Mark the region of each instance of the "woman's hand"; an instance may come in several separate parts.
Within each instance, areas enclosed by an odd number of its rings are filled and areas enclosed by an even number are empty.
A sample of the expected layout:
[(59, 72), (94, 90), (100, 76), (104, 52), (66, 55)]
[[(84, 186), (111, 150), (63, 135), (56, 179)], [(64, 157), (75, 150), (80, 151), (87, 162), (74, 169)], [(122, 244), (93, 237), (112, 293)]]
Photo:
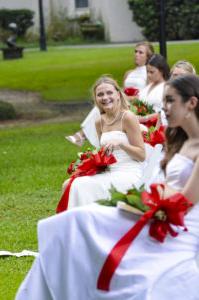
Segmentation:
[(108, 156), (109, 155), (115, 150), (121, 149), (120, 148), (120, 144), (122, 143), (116, 140), (113, 140), (103, 146), (104, 150), (104, 154), (105, 152)]

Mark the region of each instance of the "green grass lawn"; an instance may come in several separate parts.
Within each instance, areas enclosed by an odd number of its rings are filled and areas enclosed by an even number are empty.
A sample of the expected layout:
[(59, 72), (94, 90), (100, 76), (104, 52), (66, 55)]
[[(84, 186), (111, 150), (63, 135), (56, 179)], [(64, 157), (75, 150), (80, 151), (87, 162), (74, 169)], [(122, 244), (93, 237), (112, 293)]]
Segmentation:
[[(64, 139), (64, 135), (68, 134), (74, 131), (78, 128), (78, 123), (56, 124), (37, 125), (26, 128), (1, 129), (0, 132), (0, 201), (0, 216), (1, 222), (0, 239), (1, 243), (0, 250), (7, 250), (15, 252), (19, 252), (26, 249), (37, 251), (37, 246), (36, 225), (39, 219), (49, 216), (54, 214), (56, 206), (60, 197), (62, 183), (66, 177), (65, 172), (67, 165), (74, 159), (79, 148), (71, 144)], [(32, 263), (33, 257), (24, 257), (20, 258), (10, 257), (0, 258), (0, 299), (5, 300), (13, 300), (18, 287)]]
[[(86, 100), (90, 99), (90, 89), (95, 80), (102, 74), (112, 74), (122, 85), (122, 79), (125, 71), (132, 68), (132, 58), (133, 48), (129, 46), (128, 47), (94, 48), (49, 48), (47, 52), (41, 52), (37, 50), (24, 52), (24, 59), (6, 61), (0, 58), (0, 88), (6, 88), (20, 90), (24, 90), (40, 92), (43, 98), (47, 100), (64, 101), (69, 101)], [(198, 59), (199, 47), (199, 43), (182, 43), (180, 44), (167, 44), (168, 60), (170, 66), (179, 59), (186, 59), (192, 62), (199, 73), (199, 63)], [(156, 45), (156, 52), (158, 50)]]

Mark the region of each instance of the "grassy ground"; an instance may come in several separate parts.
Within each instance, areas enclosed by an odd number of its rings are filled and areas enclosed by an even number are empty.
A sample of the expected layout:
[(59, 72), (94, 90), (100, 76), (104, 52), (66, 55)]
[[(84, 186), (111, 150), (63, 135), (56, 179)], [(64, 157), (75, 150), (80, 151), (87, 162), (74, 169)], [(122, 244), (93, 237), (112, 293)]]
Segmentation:
[[(30, 51), (24, 52), (24, 58), (19, 60), (7, 61), (0, 60), (0, 88), (7, 88), (12, 89), (37, 91), (41, 93), (43, 98), (47, 100), (66, 101), (88, 100), (90, 97), (90, 88), (94, 81), (102, 74), (112, 74), (122, 85), (122, 79), (126, 70), (132, 68), (132, 54), (133, 50), (131, 46), (127, 47), (93, 48), (49, 48), (48, 52)], [(168, 44), (168, 61), (170, 65), (180, 59), (185, 59), (190, 60), (195, 66), (199, 73), (199, 63), (197, 54), (199, 51), (199, 43), (182, 43), (180, 44)]]
[[(55, 213), (55, 209), (60, 196), (61, 185), (65, 177), (65, 171), (66, 167), (71, 160), (75, 158), (76, 152), (80, 149), (64, 140), (64, 135), (72, 132), (78, 128), (78, 123), (54, 124), (37, 125), (26, 128), (4, 129), (0, 131), (0, 189), (1, 193), (0, 198), (1, 223), (0, 238), (1, 243), (0, 250), (7, 250), (15, 252), (19, 252), (26, 248), (37, 252), (36, 224), (38, 220), (51, 215)], [(5, 300), (13, 300), (18, 287), (31, 265), (34, 258), (28, 257), (17, 258), (13, 257), (0, 258), (0, 299)]]

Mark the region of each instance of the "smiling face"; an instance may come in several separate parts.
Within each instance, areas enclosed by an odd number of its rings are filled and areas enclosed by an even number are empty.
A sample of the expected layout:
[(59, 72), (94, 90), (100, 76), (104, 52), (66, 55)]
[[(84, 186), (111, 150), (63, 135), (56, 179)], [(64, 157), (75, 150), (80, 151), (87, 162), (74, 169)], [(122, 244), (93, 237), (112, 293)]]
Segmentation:
[(105, 112), (112, 111), (116, 110), (120, 101), (120, 96), (119, 91), (117, 91), (115, 87), (111, 84), (107, 83), (102, 83), (96, 87), (95, 94), (95, 100), (97, 105), (100, 110), (101, 111)]
[(147, 66), (147, 75), (149, 82), (156, 84), (160, 82), (164, 81), (163, 75), (161, 71), (157, 68), (149, 64)]
[(176, 89), (168, 85), (165, 86), (163, 105), (164, 107), (164, 111), (168, 122), (168, 126), (172, 128), (178, 127), (182, 127), (186, 124), (187, 120), (188, 122), (187, 115), (189, 111), (188, 106), (189, 108), (189, 101), (185, 102), (183, 102), (181, 95), (178, 94)]
[(134, 58), (136, 66), (144, 66), (146, 64), (147, 60), (147, 50), (145, 46), (139, 45), (141, 46), (137, 46), (135, 49), (135, 56)]

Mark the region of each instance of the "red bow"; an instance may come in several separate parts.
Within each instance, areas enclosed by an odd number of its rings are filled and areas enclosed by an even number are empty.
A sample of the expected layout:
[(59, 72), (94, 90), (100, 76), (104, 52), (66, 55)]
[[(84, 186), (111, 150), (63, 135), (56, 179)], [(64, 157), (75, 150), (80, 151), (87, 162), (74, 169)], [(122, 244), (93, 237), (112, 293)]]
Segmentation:
[[(188, 210), (193, 204), (189, 201), (181, 194), (177, 193), (170, 197), (166, 199), (161, 199), (157, 188), (158, 184), (152, 184), (151, 187), (151, 193), (145, 192), (147, 191), (141, 193), (142, 200), (145, 205), (149, 206), (149, 210), (142, 215), (138, 221), (115, 245), (112, 249), (107, 258), (101, 270), (97, 283), (97, 288), (101, 290), (108, 291), (110, 288), (110, 283), (116, 269), (120, 263), (123, 257), (131, 244), (138, 235), (142, 229), (148, 222), (151, 218), (155, 217), (150, 225), (149, 234), (156, 239), (162, 243), (169, 232), (174, 238), (178, 233), (174, 231), (170, 224), (182, 226), (187, 230), (184, 224), (184, 216)], [(159, 185), (163, 188), (165, 186)]]
[(151, 133), (149, 129), (149, 132), (144, 131), (143, 134), (144, 142), (150, 144), (151, 146), (155, 146), (157, 144), (163, 144), (165, 141), (165, 130), (163, 125), (162, 125), (159, 127), (160, 128), (153, 131)]
[(148, 127), (149, 128), (152, 126), (156, 126), (157, 120), (157, 116), (152, 116), (145, 122), (139, 122), (142, 124)]
[(139, 89), (137, 89), (133, 87), (128, 87), (130, 88), (126, 88), (125, 87), (124, 92), (127, 96), (137, 96), (139, 93)]
[[(72, 183), (73, 182), (75, 178), (82, 176), (91, 176), (101, 172), (104, 172), (107, 167), (108, 166), (116, 162), (116, 158), (115, 158), (112, 153), (111, 155), (106, 155), (103, 148), (101, 148), (98, 153), (91, 153), (90, 157), (88, 158), (82, 157), (82, 162), (72, 174), (65, 190), (58, 204), (56, 211), (58, 213), (65, 211), (68, 208), (69, 194)], [(69, 167), (69, 173), (73, 169), (73, 165), (73, 161)]]

